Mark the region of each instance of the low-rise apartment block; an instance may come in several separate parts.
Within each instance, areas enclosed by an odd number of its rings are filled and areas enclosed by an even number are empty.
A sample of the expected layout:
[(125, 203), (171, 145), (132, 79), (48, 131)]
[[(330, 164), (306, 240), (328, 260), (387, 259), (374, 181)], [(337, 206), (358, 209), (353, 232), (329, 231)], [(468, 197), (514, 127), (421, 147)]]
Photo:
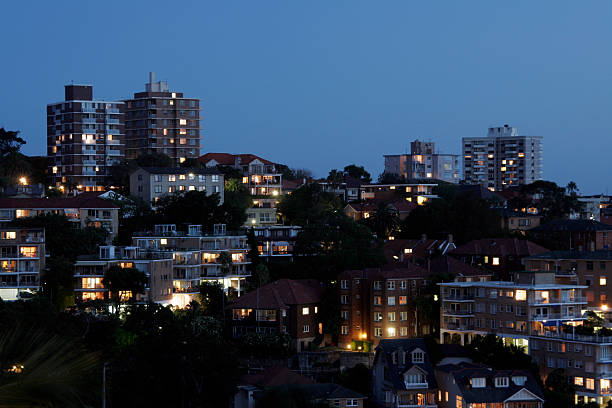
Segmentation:
[(383, 270), (375, 268), (342, 272), (338, 277), (339, 287), (341, 321), (341, 330), (338, 343), (342, 347), (357, 350), (361, 347), (366, 351), (377, 345), (381, 339), (405, 338), (428, 334), (432, 329), (426, 325), (417, 322), (418, 317), (412, 300), (419, 295), (428, 282), (428, 271), (413, 264), (407, 264), (395, 269)]
[(268, 333), (288, 333), (292, 340), (292, 348), (298, 351), (304, 351), (309, 349), (316, 336), (323, 334), (323, 328), (320, 317), (320, 306), (323, 286), (320, 282), (312, 280), (299, 280), (281, 279), (244, 294), (228, 307), (232, 313), (232, 332), (234, 337), (239, 337), (249, 332)]
[(276, 260), (292, 260), (295, 243), (298, 235), (302, 228), (299, 226), (272, 225), (268, 226), (254, 227), (253, 231), (256, 237), (258, 250), (261, 257), (269, 261)]
[(411, 154), (385, 155), (385, 173), (402, 177), (407, 180), (416, 179), (435, 179), (453, 183), (458, 183), (462, 177), (461, 162), (461, 156), (458, 154), (441, 154), (435, 152), (435, 143), (416, 140), (411, 143)]
[(121, 298), (127, 300), (132, 298), (139, 302), (154, 302), (164, 304), (170, 304), (172, 299), (172, 278), (173, 264), (171, 256), (167, 254), (142, 250), (136, 247), (100, 246), (98, 255), (84, 256), (78, 257), (75, 266), (75, 296), (77, 301), (81, 301), (109, 299), (109, 291), (102, 283), (105, 273), (111, 266), (116, 265), (122, 268), (134, 268), (144, 273), (148, 279), (144, 294), (121, 293)]
[(199, 292), (199, 285), (203, 282), (214, 282), (222, 285), (225, 290), (235, 290), (240, 297), (243, 290), (245, 280), (250, 274), (246, 267), (250, 264), (247, 259), (248, 247), (246, 235), (227, 233), (224, 224), (215, 225), (214, 231), (209, 233), (203, 232), (201, 225), (187, 225), (187, 231), (177, 231), (175, 224), (155, 225), (154, 231), (135, 233), (132, 239), (133, 245), (143, 250), (170, 254), (173, 260), (173, 290), (172, 305), (183, 307), (197, 299)]
[(282, 195), (282, 174), (276, 168), (276, 164), (270, 161), (252, 154), (206, 153), (198, 159), (205, 167), (227, 166), (235, 168), (241, 171), (243, 175), (242, 182), (248, 189), (251, 195), (256, 196), (277, 196)]
[(33, 217), (44, 214), (57, 214), (66, 216), (70, 222), (74, 222), (75, 228), (95, 227), (103, 228), (109, 233), (107, 242), (111, 242), (118, 232), (118, 225), (119, 207), (107, 200), (91, 195), (92, 193), (84, 193), (75, 197), (67, 198), (0, 198), (0, 224), (24, 217)]
[(207, 168), (168, 168), (147, 167), (143, 168), (139, 168), (130, 174), (130, 194), (135, 197), (141, 198), (148, 203), (155, 203), (162, 197), (166, 195), (172, 195), (184, 193), (190, 191), (195, 191), (206, 192), (206, 195), (219, 194), (220, 204), (224, 203), (224, 177), (222, 173), (215, 169)]
[(421, 205), (425, 204), (428, 200), (439, 197), (432, 192), (437, 185), (436, 183), (406, 183), (402, 184), (367, 184), (361, 186), (362, 190), (361, 199), (368, 200), (374, 199), (382, 201), (390, 201), (398, 199), (405, 200)]
[(41, 228), (0, 228), (0, 299), (7, 301), (26, 299), (31, 297), (40, 290), (40, 279), (45, 267), (45, 231)]
[(558, 219), (539, 226), (530, 230), (530, 234), (542, 240), (550, 240), (555, 246), (550, 249), (560, 249), (574, 251), (585, 251), (608, 250), (612, 249), (612, 225), (608, 225), (594, 220), (580, 220)]

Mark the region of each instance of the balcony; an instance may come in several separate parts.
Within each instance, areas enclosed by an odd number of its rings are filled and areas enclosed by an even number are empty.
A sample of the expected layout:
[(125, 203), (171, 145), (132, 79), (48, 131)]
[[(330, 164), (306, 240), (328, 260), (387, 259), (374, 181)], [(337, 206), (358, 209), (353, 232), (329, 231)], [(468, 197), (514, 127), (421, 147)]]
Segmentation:
[(579, 312), (573, 315), (568, 314), (556, 313), (549, 313), (545, 315), (533, 314), (530, 316), (530, 320), (535, 321), (558, 320), (584, 320), (584, 319)]
[(456, 316), (474, 316), (474, 312), (469, 310), (443, 310), (443, 314), (445, 315)]
[(475, 329), (474, 325), (462, 325), (451, 323), (446, 323), (448, 324), (443, 324), (441, 328), (444, 329), (460, 331), (470, 331), (475, 330)]
[(529, 305), (536, 305), (557, 304), (587, 303), (586, 297), (580, 296), (576, 296), (572, 298), (570, 297), (557, 297), (551, 296), (547, 298), (529, 298)]
[(437, 408), (438, 406), (439, 405), (433, 404), (413, 404), (407, 403), (409, 404), (397, 402), (394, 407), (397, 408)]
[(428, 388), (428, 382), (418, 382), (420, 383), (412, 382), (404, 382), (405, 387), (408, 389), (412, 389), (417, 388), (417, 389), (424, 388)]
[(443, 301), (472, 301), (474, 300), (474, 296), (473, 294), (463, 295), (453, 294), (449, 294), (451, 295), (444, 295)]

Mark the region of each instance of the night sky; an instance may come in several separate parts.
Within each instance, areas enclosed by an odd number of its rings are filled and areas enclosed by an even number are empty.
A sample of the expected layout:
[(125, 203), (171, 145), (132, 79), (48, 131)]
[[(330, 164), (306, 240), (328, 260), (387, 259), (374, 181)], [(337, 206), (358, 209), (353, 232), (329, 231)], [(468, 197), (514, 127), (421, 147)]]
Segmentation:
[(509, 124), (524, 134), (544, 136), (544, 177), (564, 185), (573, 179), (584, 194), (612, 193), (612, 103), (612, 1), (539, 1), (310, 1), (15, 1), (2, 3), (1, 49), (0, 127), (21, 131), (27, 142), (25, 154), (44, 154), (46, 150), (46, 104), (63, 100), (63, 85), (69, 82), (94, 84), (94, 99), (124, 99), (143, 89), (151, 70), (172, 89), (202, 99), (203, 152), (252, 153), (295, 167), (311, 169), (315, 176), (326, 176), (328, 171), (352, 163), (363, 165), (376, 177), (383, 169), (383, 154), (404, 153), (414, 138), (436, 141), (439, 151), (460, 154), (461, 137), (486, 135), (487, 127)]

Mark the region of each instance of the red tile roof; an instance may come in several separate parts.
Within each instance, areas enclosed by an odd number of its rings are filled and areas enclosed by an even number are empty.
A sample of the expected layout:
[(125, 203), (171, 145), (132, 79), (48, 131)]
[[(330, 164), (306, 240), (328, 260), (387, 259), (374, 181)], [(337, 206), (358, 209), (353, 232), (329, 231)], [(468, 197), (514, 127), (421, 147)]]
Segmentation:
[(116, 209), (120, 208), (110, 201), (89, 195), (79, 195), (75, 197), (61, 198), (56, 197), (52, 198), (0, 198), (0, 208), (9, 209), (61, 209), (68, 208), (77, 209), (94, 209), (103, 208)]
[(441, 274), (451, 273), (457, 276), (490, 276), (491, 272), (476, 268), (449, 256), (443, 256), (431, 260), (430, 269), (432, 273)]
[(320, 302), (323, 290), (322, 284), (315, 280), (300, 280), (280, 279), (253, 291), (247, 293), (238, 298), (230, 307), (233, 308), (286, 309), (291, 305), (312, 304)]
[(276, 164), (272, 162), (262, 158), (253, 154), (240, 154), (218, 153), (208, 153), (200, 156), (198, 160), (204, 164), (207, 164), (209, 161), (214, 160), (220, 165), (233, 166), (236, 164), (236, 158), (240, 158), (240, 164), (244, 165), (250, 163), (254, 160), (258, 159), (265, 164)]
[(521, 240), (514, 238), (494, 238), (490, 239), (484, 239), (474, 240), (458, 247), (451, 254), (464, 255), (483, 255), (514, 256), (519, 257), (530, 256), (540, 254), (545, 252), (549, 252), (549, 250), (530, 241), (526, 240)]

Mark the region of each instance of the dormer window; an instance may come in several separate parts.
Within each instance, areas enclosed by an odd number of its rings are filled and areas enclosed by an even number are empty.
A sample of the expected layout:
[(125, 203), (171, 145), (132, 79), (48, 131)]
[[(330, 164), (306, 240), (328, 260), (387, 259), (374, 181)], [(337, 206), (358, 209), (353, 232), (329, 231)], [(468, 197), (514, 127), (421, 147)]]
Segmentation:
[(412, 363), (423, 363), (424, 361), (424, 352), (420, 350), (416, 350), (412, 352)]
[(509, 385), (509, 381), (508, 377), (499, 377), (495, 378), (495, 385), (497, 388), (508, 387)]
[(474, 388), (483, 388), (487, 385), (486, 384), (485, 378), (471, 378), (470, 383), (471, 381), (471, 386)]
[(527, 378), (526, 376), (514, 376), (513, 375), (512, 380), (515, 385), (522, 386), (526, 384)]

